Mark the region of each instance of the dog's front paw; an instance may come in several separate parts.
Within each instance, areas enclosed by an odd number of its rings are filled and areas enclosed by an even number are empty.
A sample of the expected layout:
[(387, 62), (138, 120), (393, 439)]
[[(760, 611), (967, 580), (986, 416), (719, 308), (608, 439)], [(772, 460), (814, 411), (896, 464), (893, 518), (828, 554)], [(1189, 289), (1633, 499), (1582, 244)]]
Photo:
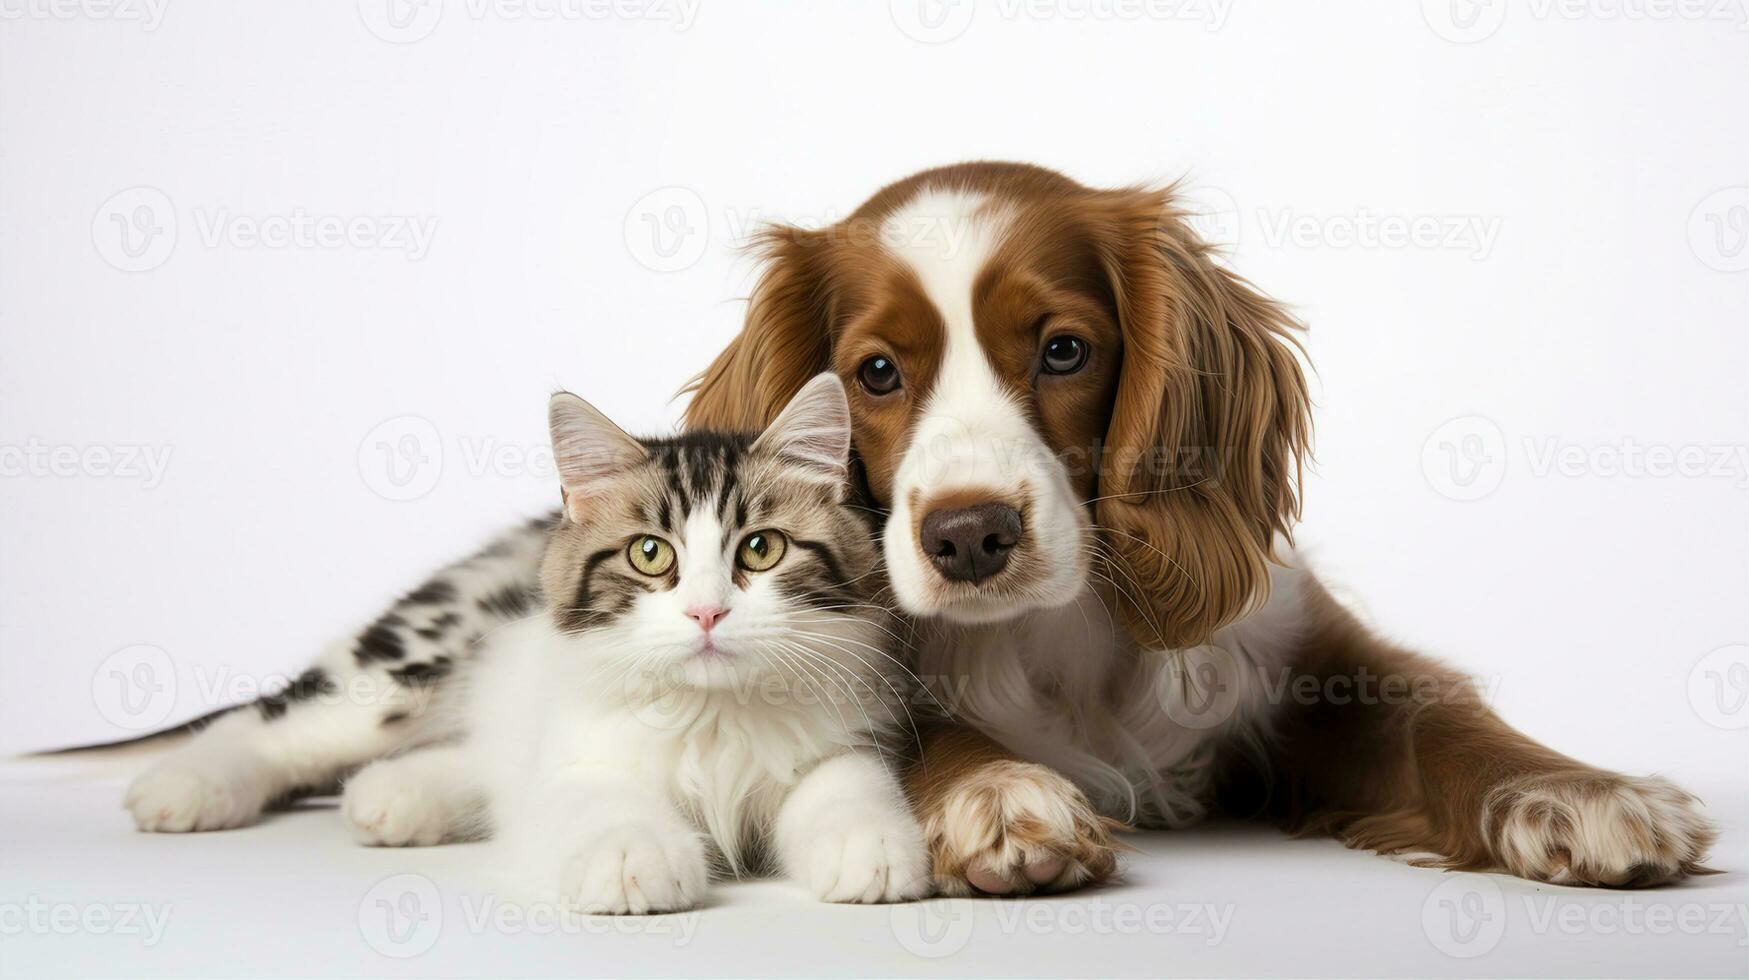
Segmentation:
[(594, 914), (644, 914), (684, 910), (697, 906), (704, 898), (708, 881), (708, 867), (702, 842), (696, 833), (677, 824), (671, 826), (623, 825), (592, 835), (567, 857), (560, 867), (560, 890), (563, 901), (581, 911)]
[(944, 894), (965, 895), (980, 892), (998, 895), (1067, 890), (1102, 881), (1115, 872), (1117, 844), (1111, 833), (1122, 825), (1098, 815), (1086, 795), (1066, 779), (1045, 766), (1029, 763), (1005, 761), (989, 763), (959, 783), (925, 819), (925, 827), (937, 883)]
[(913, 900), (927, 896), (933, 890), (928, 852), (919, 827), (906, 813), (876, 817), (854, 814), (839, 814), (840, 819), (827, 820), (811, 833), (796, 872), (820, 901), (841, 903), (880, 903)]
[(1484, 807), (1484, 824), (1506, 869), (1519, 876), (1558, 884), (1618, 887), (1647, 887), (1682, 875), (1707, 871), (1701, 864), (1718, 831), (1699, 811), (1696, 799), (1662, 778), (1637, 778), (1608, 773), (1576, 773), (1528, 777), (1493, 790)]
[(135, 778), (127, 790), (123, 801), (140, 830), (159, 832), (211, 831), (245, 826), (258, 819), (266, 802), (266, 792), (257, 782), (219, 768), (209, 768), (177, 760), (166, 760)]

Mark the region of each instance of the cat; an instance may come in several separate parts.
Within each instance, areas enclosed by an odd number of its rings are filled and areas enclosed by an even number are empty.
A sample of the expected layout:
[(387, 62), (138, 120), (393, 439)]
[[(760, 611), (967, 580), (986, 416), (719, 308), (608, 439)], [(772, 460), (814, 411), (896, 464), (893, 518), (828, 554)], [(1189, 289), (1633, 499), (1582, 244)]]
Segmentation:
[(851, 419), (841, 381), (826, 374), (809, 383), (761, 436), (697, 431), (667, 439), (635, 440), (575, 394), (555, 394), (548, 413), (564, 508), (551, 528), (539, 575), (546, 613), (511, 623), (485, 638), (442, 710), (459, 713), (459, 739), (373, 762), (346, 783), (341, 808), (362, 843), (420, 845), (491, 836), (503, 852), (502, 864), (533, 890), (589, 912), (643, 914), (697, 907), (713, 873), (736, 875), (774, 865), (826, 902), (888, 902), (922, 897), (930, 891), (928, 852), (895, 773), (903, 729), (903, 669), (894, 653), (896, 620), (872, 601), (881, 582), (874, 529), (848, 505)]

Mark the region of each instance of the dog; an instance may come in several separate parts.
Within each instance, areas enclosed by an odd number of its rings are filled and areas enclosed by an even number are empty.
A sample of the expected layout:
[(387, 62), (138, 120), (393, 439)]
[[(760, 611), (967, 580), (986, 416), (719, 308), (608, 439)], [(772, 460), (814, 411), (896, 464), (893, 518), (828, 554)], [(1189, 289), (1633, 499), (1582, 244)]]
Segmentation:
[(1115, 823), (1179, 828), (1219, 806), (1439, 868), (1503, 870), (1526, 878), (1571, 885), (1648, 886), (1697, 871), (1716, 833), (1691, 796), (1664, 780), (1603, 772), (1543, 747), (1499, 720), (1464, 675), (1375, 638), (1293, 559), (1291, 539), (1311, 423), (1296, 322), (1283, 307), (1216, 262), (1170, 189), (1093, 190), (1035, 165), (974, 163), (925, 171), (884, 188), (842, 222), (819, 230), (773, 227), (757, 243), (766, 261), (741, 334), (692, 385), (688, 424), (758, 428), (816, 371), (836, 372), (850, 389), (857, 459), (867, 497), (887, 510), (883, 546), (896, 604), (920, 621), (917, 672), (953, 710), (956, 725), (929, 731), (911, 786), (946, 890), (1003, 894), (1072, 888), (1113, 873)]
[[(1296, 322), (1285, 309), (1218, 263), (1169, 188), (1092, 189), (1034, 165), (976, 162), (925, 171), (884, 188), (842, 222), (816, 230), (774, 226), (757, 243), (765, 261), (740, 334), (690, 386), (687, 425), (760, 430), (816, 372), (834, 371), (851, 391), (855, 477), (868, 506), (879, 513), (892, 603), (916, 620), (912, 667), (946, 711), (924, 729), (907, 785), (929, 839), (938, 886), (948, 894), (1017, 894), (1078, 888), (1115, 874), (1119, 826), (1185, 827), (1218, 808), (1441, 868), (1493, 869), (1564, 885), (1648, 886), (1698, 872), (1716, 833), (1691, 796), (1664, 780), (1597, 770), (1535, 743), (1497, 718), (1463, 674), (1375, 638), (1298, 563), (1290, 545), (1311, 424)], [(204, 830), (247, 825), (278, 798), (325, 789), (369, 760), (447, 735), (426, 724), (449, 669), (493, 626), (527, 614), (546, 527), (535, 521), (441, 572), (358, 633), (335, 645), (284, 691), (191, 723), (197, 734), (133, 781), (125, 800), (141, 830)]]

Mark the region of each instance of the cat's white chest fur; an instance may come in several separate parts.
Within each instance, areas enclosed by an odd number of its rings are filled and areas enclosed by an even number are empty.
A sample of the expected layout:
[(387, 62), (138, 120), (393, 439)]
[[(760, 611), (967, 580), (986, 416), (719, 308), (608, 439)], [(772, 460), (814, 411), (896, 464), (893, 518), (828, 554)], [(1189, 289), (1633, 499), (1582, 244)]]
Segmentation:
[[(554, 812), (542, 786), (558, 776), (610, 773), (644, 793), (669, 800), (706, 839), (727, 872), (748, 871), (779, 821), (781, 807), (803, 777), (853, 746), (869, 745), (865, 707), (823, 688), (754, 679), (708, 690), (676, 686), (659, 672), (602, 671), (593, 667), (602, 659), (583, 647), (594, 638), (564, 636), (539, 617), (507, 628), (493, 637), (471, 677), (466, 728), (471, 734), (467, 752), (485, 778), (494, 835), (509, 842), (547, 840), (570, 815)], [(516, 855), (519, 863), (539, 862), (539, 855)], [(632, 799), (625, 812), (638, 812)]]

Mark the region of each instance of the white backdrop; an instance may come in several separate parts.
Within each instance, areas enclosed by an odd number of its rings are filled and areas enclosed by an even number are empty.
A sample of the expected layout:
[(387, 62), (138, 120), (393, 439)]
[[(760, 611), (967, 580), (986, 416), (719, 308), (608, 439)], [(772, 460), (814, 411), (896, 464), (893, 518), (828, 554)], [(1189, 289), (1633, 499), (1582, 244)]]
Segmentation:
[(558, 384), (585, 394), (632, 428), (661, 428), (678, 414), (669, 396), (735, 332), (752, 269), (733, 249), (760, 220), (832, 221), (884, 183), (926, 166), (977, 157), (1032, 160), (1096, 185), (1183, 178), (1238, 269), (1303, 313), (1318, 377), (1318, 459), (1308, 479), (1304, 544), (1384, 630), (1487, 677), (1507, 718), (1586, 761), (1669, 775), (1741, 800), (1749, 740), (1749, 188), (1749, 38), (1741, 5), (1215, 2), (740, 4), (384, 0), (239, 5), (218, 0), (0, 0), (0, 750), (119, 736), (274, 682), (448, 557), (557, 497), (541, 457), (544, 397)]

